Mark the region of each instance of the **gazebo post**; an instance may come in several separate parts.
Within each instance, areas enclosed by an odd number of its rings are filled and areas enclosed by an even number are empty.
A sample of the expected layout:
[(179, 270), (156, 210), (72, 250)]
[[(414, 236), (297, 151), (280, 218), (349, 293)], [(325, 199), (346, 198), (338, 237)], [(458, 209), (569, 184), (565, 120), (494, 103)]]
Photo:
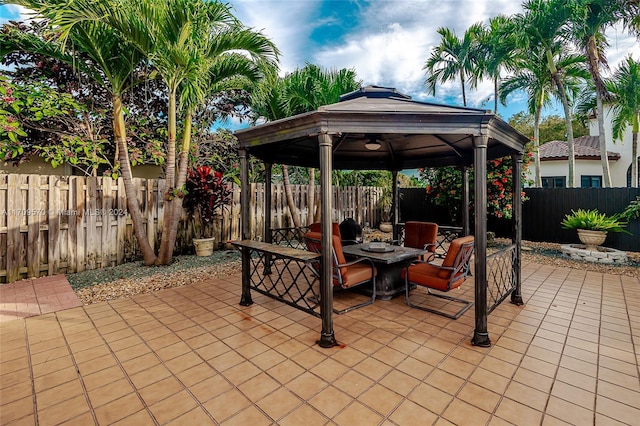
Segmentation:
[(470, 225), (469, 208), (470, 203), (469, 180), (469, 167), (465, 166), (461, 166), (462, 176), (462, 221), (463, 235), (470, 235), (471, 233)]
[(474, 265), (475, 295), (475, 328), (472, 343), (475, 346), (489, 347), (491, 343), (488, 333), (487, 290), (486, 247), (487, 222), (486, 217), (487, 213), (486, 190), (487, 192), (486, 174), (487, 170), (486, 165), (487, 158), (488, 138), (486, 134), (473, 137), (474, 153), (474, 192), (475, 242)]
[(512, 242), (515, 246), (515, 256), (513, 262), (513, 280), (515, 284), (513, 292), (511, 294), (511, 303), (515, 304), (519, 306), (524, 304), (521, 292), (521, 251), (522, 229), (522, 200), (521, 193), (522, 189), (521, 182), (523, 158), (523, 153), (516, 153), (511, 156), (512, 160), (513, 180), (513, 199), (512, 203), (513, 207), (513, 221)]
[(332, 148), (333, 144), (332, 137), (324, 132), (318, 135), (320, 158), (321, 186), (321, 213), (322, 235), (321, 243), (322, 247), (321, 252), (322, 257), (320, 275), (320, 312), (322, 323), (322, 328), (320, 338), (317, 342), (322, 348), (329, 348), (337, 345), (333, 328), (333, 308), (332, 255), (332, 182), (331, 178), (332, 172)]
[[(241, 170), (241, 239), (246, 240), (250, 239), (250, 201), (248, 171), (248, 153), (247, 149), (241, 148), (239, 151)], [(248, 306), (253, 304), (250, 291), (250, 252), (247, 250), (242, 250), (242, 291), (240, 303), (241, 306)]]
[[(264, 235), (263, 240), (267, 243), (272, 243), (271, 223), (272, 215), (271, 205), (272, 203), (272, 163), (268, 162), (265, 162), (265, 183), (264, 190), (265, 194), (264, 199)], [(271, 257), (269, 254), (265, 254), (265, 261), (264, 274), (271, 274)]]

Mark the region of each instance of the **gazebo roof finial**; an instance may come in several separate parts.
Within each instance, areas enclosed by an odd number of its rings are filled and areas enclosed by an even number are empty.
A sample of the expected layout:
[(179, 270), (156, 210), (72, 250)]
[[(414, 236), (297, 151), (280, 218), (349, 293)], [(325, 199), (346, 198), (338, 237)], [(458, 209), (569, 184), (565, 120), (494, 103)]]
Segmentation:
[(360, 88), (354, 91), (344, 94), (339, 97), (339, 102), (355, 99), (360, 97), (375, 98), (392, 98), (390, 97), (405, 99), (411, 99), (411, 96), (398, 92), (395, 88), (371, 85), (369, 85)]

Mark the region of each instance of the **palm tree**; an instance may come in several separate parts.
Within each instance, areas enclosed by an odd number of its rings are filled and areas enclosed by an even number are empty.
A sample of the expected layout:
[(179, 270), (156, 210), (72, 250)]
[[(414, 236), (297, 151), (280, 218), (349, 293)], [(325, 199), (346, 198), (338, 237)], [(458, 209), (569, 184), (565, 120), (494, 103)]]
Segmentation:
[(523, 5), (525, 12), (515, 16), (516, 27), (520, 30), (518, 34), (520, 47), (525, 54), (531, 54), (535, 52), (543, 57), (557, 91), (556, 92), (561, 101), (563, 107), (567, 129), (568, 156), (569, 170), (568, 187), (575, 187), (575, 161), (573, 127), (568, 94), (564, 84), (562, 71), (557, 67), (558, 54), (567, 50), (570, 17), (575, 16), (575, 3), (567, 0), (527, 0)]
[(498, 113), (498, 103), (500, 87), (501, 73), (504, 69), (513, 71), (518, 58), (517, 57), (516, 40), (513, 29), (513, 24), (510, 18), (503, 15), (499, 15), (490, 19), (488, 27), (483, 26), (478, 38), (480, 52), (475, 75), (477, 79), (488, 77), (492, 79), (494, 84), (494, 113)]
[(500, 89), (500, 97), (503, 104), (504, 105), (508, 96), (514, 92), (524, 90), (528, 96), (527, 104), (528, 112), (534, 116), (534, 126), (533, 145), (535, 177), (535, 186), (542, 187), (539, 151), (540, 142), (539, 137), (539, 129), (542, 109), (546, 106), (550, 104), (551, 98), (552, 84), (550, 76), (544, 62), (535, 57), (530, 57), (519, 63), (519, 67), (514, 75), (502, 81)]
[(607, 87), (613, 96), (611, 105), (614, 116), (612, 123), (612, 127), (614, 139), (622, 140), (625, 131), (628, 126), (632, 126), (632, 150), (631, 183), (631, 187), (638, 187), (638, 134), (640, 131), (640, 61), (634, 61), (630, 55), (619, 67), (615, 72), (613, 78), (608, 82)]
[[(555, 89), (550, 72), (544, 59), (538, 56), (533, 51), (529, 56), (520, 60), (517, 64), (517, 69), (514, 75), (503, 80), (500, 90), (501, 99), (504, 105), (508, 96), (517, 91), (524, 90), (528, 96), (527, 104), (529, 113), (534, 116), (534, 131), (533, 142), (534, 146), (535, 186), (542, 187), (539, 153), (540, 140), (539, 133), (540, 122), (542, 109), (551, 103), (551, 95), (555, 93)], [(568, 88), (570, 93), (574, 94), (579, 91), (581, 80), (586, 77), (586, 72), (582, 66), (584, 58), (578, 55), (565, 55), (558, 58), (556, 66), (562, 72), (564, 84)]]
[[(223, 89), (246, 86), (248, 80), (257, 80), (262, 67), (274, 66), (278, 53), (274, 45), (262, 35), (245, 28), (232, 14), (228, 5), (204, 0), (171, 0), (163, 2), (152, 0), (141, 0), (134, 2), (79, 0), (70, 3), (57, 0), (31, 0), (54, 17), (62, 40), (66, 40), (77, 26), (89, 22), (103, 22), (143, 54), (158, 72), (166, 84), (168, 92), (168, 135), (165, 179), (167, 184), (161, 245), (155, 264), (168, 264), (172, 257), (187, 171), (187, 156), (191, 141), (191, 118), (196, 108), (203, 103), (204, 99)], [(176, 158), (176, 141), (178, 100), (184, 113), (182, 142), (178, 162)]]
[[(44, 54), (64, 61), (82, 70), (111, 94), (113, 105), (112, 115), (116, 147), (116, 162), (120, 168), (124, 184), (128, 210), (131, 215), (134, 233), (142, 254), (144, 265), (152, 265), (157, 258), (149, 242), (144, 226), (140, 207), (136, 194), (137, 190), (134, 186), (127, 144), (127, 136), (124, 112), (123, 97), (136, 82), (134, 71), (144, 58), (138, 50), (111, 27), (97, 20), (85, 20), (68, 29), (62, 45), (58, 45), (54, 40), (47, 42), (34, 38), (23, 38), (20, 42), (22, 48), (32, 52)], [(45, 18), (50, 19), (51, 24), (55, 26), (69, 19), (64, 10), (64, 2), (29, 0), (17, 0), (16, 3), (35, 11)], [(92, 63), (77, 60), (76, 56), (65, 51), (65, 40), (75, 52), (80, 52), (90, 59)]]
[(445, 27), (441, 27), (436, 31), (441, 35), (441, 40), (439, 45), (433, 48), (430, 56), (423, 67), (427, 75), (426, 86), (429, 94), (435, 95), (435, 88), (438, 83), (445, 83), (459, 78), (461, 84), (463, 101), (463, 105), (467, 106), (465, 84), (467, 78), (472, 77), (476, 72), (477, 62), (480, 56), (479, 51), (478, 37), (482, 30), (482, 25), (479, 23), (473, 25), (466, 30), (462, 39), (459, 39), (453, 30)]
[[(255, 122), (261, 119), (271, 121), (318, 109), (321, 106), (337, 102), (340, 95), (355, 90), (360, 87), (362, 81), (357, 81), (355, 71), (347, 69), (325, 71), (313, 64), (307, 64), (302, 69), (298, 69), (282, 78), (273, 73), (267, 76), (252, 93), (252, 101), (253, 121)], [(283, 180), (287, 202), (295, 228), (299, 228), (301, 224), (296, 209), (291, 190), (288, 167), (282, 164)], [(309, 169), (309, 200), (310, 212), (309, 217), (312, 221), (315, 201), (315, 169)]]
[[(174, 0), (167, 2), (157, 2), (153, 0), (143, 0), (138, 3), (137, 15), (143, 19), (133, 21), (134, 26), (140, 24), (147, 32), (147, 36), (139, 45), (167, 84), (169, 95), (168, 125), (169, 129), (166, 169), (167, 193), (161, 244), (156, 264), (168, 264), (172, 257), (182, 205), (188, 165), (188, 157), (191, 141), (191, 127), (193, 114), (206, 98), (222, 90), (246, 87), (249, 81), (257, 81), (261, 76), (261, 67), (274, 66), (278, 51), (267, 38), (260, 34), (245, 28), (232, 14), (228, 5), (217, 2), (208, 2), (201, 0)], [(178, 98), (184, 111), (182, 143), (176, 160), (176, 111)]]
[(611, 27), (628, 16), (627, 0), (582, 0), (575, 16), (571, 19), (573, 39), (584, 52), (587, 59), (587, 67), (589, 71), (595, 88), (596, 102), (596, 114), (598, 122), (600, 154), (603, 171), (603, 187), (611, 187), (611, 181), (606, 144), (606, 133), (604, 127), (604, 116), (603, 103), (608, 102), (610, 97), (601, 74), (601, 69), (609, 69), (606, 57), (606, 50), (608, 43), (604, 33), (606, 29)]

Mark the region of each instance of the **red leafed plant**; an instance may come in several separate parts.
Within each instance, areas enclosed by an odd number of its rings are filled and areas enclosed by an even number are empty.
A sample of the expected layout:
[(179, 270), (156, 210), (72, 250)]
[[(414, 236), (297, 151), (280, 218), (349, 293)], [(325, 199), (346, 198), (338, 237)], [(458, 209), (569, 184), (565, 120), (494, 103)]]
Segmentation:
[(186, 186), (187, 191), (183, 205), (187, 210), (193, 223), (194, 230), (197, 238), (204, 238), (213, 236), (213, 224), (223, 208), (230, 204), (232, 192), (225, 181), (222, 173), (217, 171), (208, 166), (200, 166), (196, 168), (189, 170)]

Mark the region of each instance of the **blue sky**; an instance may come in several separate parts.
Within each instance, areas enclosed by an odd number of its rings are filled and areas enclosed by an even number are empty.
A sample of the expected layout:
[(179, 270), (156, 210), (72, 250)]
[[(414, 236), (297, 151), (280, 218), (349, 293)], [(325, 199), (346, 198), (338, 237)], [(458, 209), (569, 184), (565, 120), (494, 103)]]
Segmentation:
[[(261, 31), (275, 42), (281, 52), (281, 73), (289, 72), (309, 61), (327, 69), (353, 68), (365, 85), (370, 84), (393, 87), (417, 100), (455, 105), (462, 105), (460, 85), (457, 81), (437, 87), (435, 96), (427, 95), (424, 84), (425, 76), (422, 68), (433, 47), (439, 43), (438, 27), (443, 26), (453, 29), (460, 37), (471, 24), (481, 21), (487, 23), (490, 18), (501, 13), (511, 15), (522, 11), (520, 0), (272, 0), (230, 0), (237, 16), (248, 26)], [(607, 54), (612, 71), (624, 57), (630, 54), (640, 61), (640, 45), (636, 39), (629, 36), (619, 28), (607, 31), (610, 47)], [(488, 80), (474, 90), (467, 88), (468, 107), (493, 109), (493, 85)], [(506, 107), (500, 105), (499, 113), (506, 119), (525, 108), (523, 96), (513, 96)], [(2, 5), (0, 9), (0, 19), (18, 19), (25, 11), (11, 5)], [(559, 109), (546, 110), (546, 115), (552, 113), (561, 114)]]

